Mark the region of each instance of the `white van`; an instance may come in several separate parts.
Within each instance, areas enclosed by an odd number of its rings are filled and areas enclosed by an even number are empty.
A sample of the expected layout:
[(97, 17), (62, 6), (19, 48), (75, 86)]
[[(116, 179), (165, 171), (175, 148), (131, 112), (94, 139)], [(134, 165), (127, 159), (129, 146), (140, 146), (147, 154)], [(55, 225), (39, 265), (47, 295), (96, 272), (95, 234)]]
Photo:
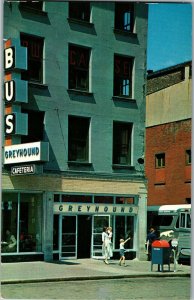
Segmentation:
[(163, 240), (167, 240), (171, 245), (172, 239), (177, 239), (178, 241), (177, 253), (178, 259), (190, 259), (191, 253), (191, 204), (181, 205), (164, 205), (159, 207), (154, 211), (148, 210), (148, 215), (153, 217), (148, 221), (152, 222), (151, 226), (156, 228), (159, 234), (159, 238)]

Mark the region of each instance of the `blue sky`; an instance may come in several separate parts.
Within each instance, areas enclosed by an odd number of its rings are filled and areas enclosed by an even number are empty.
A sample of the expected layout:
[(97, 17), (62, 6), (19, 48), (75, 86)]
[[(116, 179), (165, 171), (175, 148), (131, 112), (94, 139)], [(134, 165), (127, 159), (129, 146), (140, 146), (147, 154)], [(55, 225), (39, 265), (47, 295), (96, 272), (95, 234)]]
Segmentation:
[(156, 4), (149, 4), (149, 11), (148, 34), (148, 39), (147, 62), (147, 69), (155, 71), (181, 63), (192, 59), (192, 4), (190, 3), (185, 4), (171, 3), (160, 3)]

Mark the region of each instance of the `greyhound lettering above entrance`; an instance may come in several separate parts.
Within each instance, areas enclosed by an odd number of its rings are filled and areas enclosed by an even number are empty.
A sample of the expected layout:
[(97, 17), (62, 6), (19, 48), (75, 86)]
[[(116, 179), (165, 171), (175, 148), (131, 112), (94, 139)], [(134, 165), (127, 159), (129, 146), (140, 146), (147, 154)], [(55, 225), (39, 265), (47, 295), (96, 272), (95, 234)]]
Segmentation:
[(138, 206), (132, 205), (125, 205), (117, 204), (119, 205), (105, 204), (95, 204), (93, 203), (89, 205), (88, 204), (80, 203), (66, 204), (68, 203), (55, 203), (54, 206), (54, 212), (57, 213), (61, 213), (59, 212), (65, 213), (84, 214), (84, 213), (97, 214), (133, 214), (133, 215), (138, 213)]

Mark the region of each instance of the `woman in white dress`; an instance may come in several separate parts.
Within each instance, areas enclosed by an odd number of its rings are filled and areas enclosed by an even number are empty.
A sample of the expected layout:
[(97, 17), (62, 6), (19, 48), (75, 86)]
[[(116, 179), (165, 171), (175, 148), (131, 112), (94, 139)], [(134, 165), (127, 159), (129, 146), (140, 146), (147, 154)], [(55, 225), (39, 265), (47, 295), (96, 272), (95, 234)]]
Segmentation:
[(108, 251), (109, 247), (109, 243), (108, 228), (106, 227), (103, 228), (102, 239), (102, 254), (104, 258), (104, 262), (107, 264), (109, 264), (108, 261), (109, 253)]

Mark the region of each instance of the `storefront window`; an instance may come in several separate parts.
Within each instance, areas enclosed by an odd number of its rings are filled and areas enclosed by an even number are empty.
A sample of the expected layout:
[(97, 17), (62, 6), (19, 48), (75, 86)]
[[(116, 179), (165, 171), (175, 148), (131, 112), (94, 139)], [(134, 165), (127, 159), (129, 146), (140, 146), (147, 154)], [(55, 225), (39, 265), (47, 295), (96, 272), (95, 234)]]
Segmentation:
[(78, 195), (62, 195), (62, 202), (78, 203), (92, 203), (92, 196)]
[(60, 202), (60, 194), (54, 194), (54, 202)]
[(133, 242), (134, 224), (134, 217), (132, 216), (115, 216), (115, 249), (119, 249), (119, 240), (122, 239), (128, 239), (126, 238), (131, 237), (131, 239), (125, 244), (125, 248), (128, 249), (132, 249), (133, 247)]
[(18, 210), (18, 203), (17, 194), (9, 193), (3, 195), (2, 200), (2, 206), (1, 227), (1, 238), (2, 240), (1, 245), (1, 249), (2, 253), (7, 253), (16, 252), (17, 250), (17, 230)]
[(109, 196), (95, 196), (94, 199), (94, 203), (108, 203), (106, 204), (110, 203), (109, 204), (113, 203), (113, 197)]
[(42, 212), (40, 195), (36, 194), (21, 194), (20, 207), (20, 241), (19, 246), (20, 244), (19, 251), (22, 252), (39, 252), (42, 250), (42, 246), (41, 221)]
[(59, 248), (59, 215), (54, 215), (54, 221), (53, 236), (53, 250), (58, 250)]
[(116, 204), (135, 204), (135, 201), (133, 200), (136, 200), (132, 197), (116, 197)]
[(42, 224), (42, 207), (41, 200), (42, 198), (40, 194), (31, 194), (3, 193), (2, 200), (1, 232), (2, 240), (1, 244), (2, 248), (2, 253), (19, 252), (40, 252), (42, 249), (42, 234), (41, 230)]
[(106, 216), (108, 215), (104, 216), (94, 216), (93, 219), (93, 246), (92, 255), (98, 257), (102, 256), (102, 236), (103, 228), (106, 227), (110, 226), (110, 216)]

